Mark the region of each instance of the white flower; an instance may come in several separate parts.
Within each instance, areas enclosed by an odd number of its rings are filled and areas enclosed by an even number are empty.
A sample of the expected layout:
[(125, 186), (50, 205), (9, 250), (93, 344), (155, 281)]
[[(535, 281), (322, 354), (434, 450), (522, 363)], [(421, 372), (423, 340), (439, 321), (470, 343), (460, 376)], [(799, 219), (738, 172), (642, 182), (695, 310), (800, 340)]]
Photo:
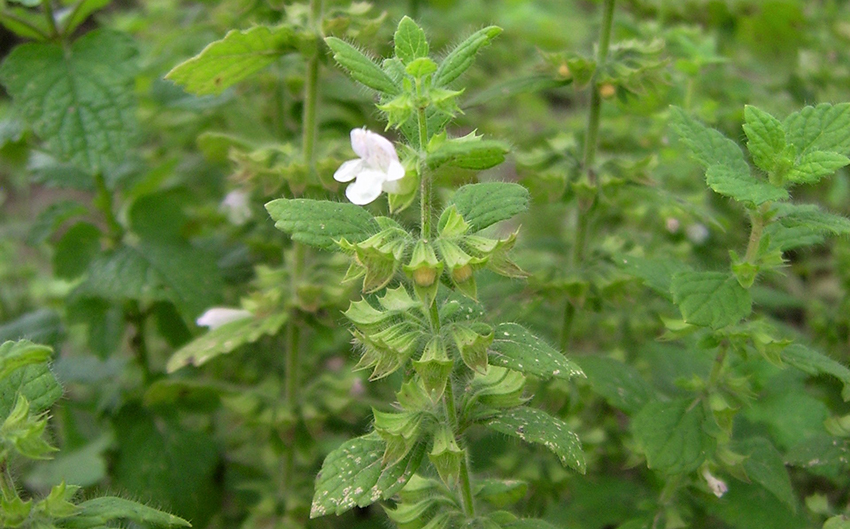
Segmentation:
[(704, 468), (702, 472), (703, 477), (706, 481), (709, 488), (718, 498), (722, 497), (728, 491), (728, 487), (725, 482), (715, 477), (711, 474), (707, 468)]
[(228, 193), (222, 201), (220, 205), (219, 209), (226, 214), (229, 221), (233, 224), (238, 226), (247, 222), (251, 216), (251, 210), (249, 202), (249, 193), (239, 190), (235, 190)]
[(211, 330), (231, 322), (247, 318), (252, 317), (252, 313), (246, 310), (220, 307), (214, 307), (209, 309), (196, 320), (196, 325), (208, 327)]
[(334, 179), (340, 182), (356, 181), (346, 188), (346, 196), (353, 204), (364, 205), (376, 200), (382, 191), (392, 192), (397, 189), (397, 181), (403, 178), (405, 174), (404, 168), (401, 164), (393, 144), (385, 138), (364, 128), (351, 130), (351, 146), (360, 159), (349, 160), (343, 163), (334, 175)]

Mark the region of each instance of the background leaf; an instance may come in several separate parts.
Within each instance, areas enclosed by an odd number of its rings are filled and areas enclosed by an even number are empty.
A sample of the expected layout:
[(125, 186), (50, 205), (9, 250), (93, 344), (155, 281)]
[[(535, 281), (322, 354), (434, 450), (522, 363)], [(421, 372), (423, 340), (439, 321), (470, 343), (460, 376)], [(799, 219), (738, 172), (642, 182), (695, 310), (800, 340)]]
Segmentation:
[(636, 439), (645, 450), (648, 467), (671, 474), (686, 473), (695, 470), (708, 458), (712, 456), (715, 448), (715, 440), (706, 433), (704, 425), (707, 420), (714, 420), (707, 417), (703, 403), (692, 398), (682, 398), (667, 402), (654, 401), (645, 406), (632, 422), (632, 429)]
[(502, 32), (501, 28), (494, 26), (489, 26), (478, 31), (469, 36), (445, 56), (434, 76), (434, 85), (440, 87), (450, 84), (466, 71), (473, 64), (475, 55), (484, 47), (490, 44), (492, 40)]
[(294, 31), (286, 26), (269, 27), (265, 26), (258, 26), (244, 31), (235, 30), (229, 31), (224, 38), (209, 44), (197, 55), (176, 66), (165, 77), (181, 86), (188, 92), (198, 95), (219, 94), (229, 87), (249, 77), (278, 60), (283, 54), (294, 51)]
[(0, 78), (27, 121), (55, 155), (68, 160), (94, 174), (123, 161), (129, 151), (136, 128), (134, 86), (136, 50), (133, 41), (123, 34), (101, 29), (89, 32), (71, 45), (67, 51), (57, 44), (47, 43), (30, 43), (15, 47), (0, 67)]

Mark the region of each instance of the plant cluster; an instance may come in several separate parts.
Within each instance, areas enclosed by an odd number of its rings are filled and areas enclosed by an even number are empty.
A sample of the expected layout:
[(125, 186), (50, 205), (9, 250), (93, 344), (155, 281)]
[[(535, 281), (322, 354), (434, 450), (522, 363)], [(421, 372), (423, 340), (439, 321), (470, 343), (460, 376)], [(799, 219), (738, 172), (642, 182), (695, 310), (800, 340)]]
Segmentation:
[(596, 0), (347, 2), (341, 0), (112, 3), (107, 0), (8, 0), (0, 4), (1, 42), (0, 183), (0, 526), (42, 528), (135, 527), (350, 528), (626, 529), (850, 527), (849, 368), (850, 103), (843, 103), (850, 74), (848, 2)]

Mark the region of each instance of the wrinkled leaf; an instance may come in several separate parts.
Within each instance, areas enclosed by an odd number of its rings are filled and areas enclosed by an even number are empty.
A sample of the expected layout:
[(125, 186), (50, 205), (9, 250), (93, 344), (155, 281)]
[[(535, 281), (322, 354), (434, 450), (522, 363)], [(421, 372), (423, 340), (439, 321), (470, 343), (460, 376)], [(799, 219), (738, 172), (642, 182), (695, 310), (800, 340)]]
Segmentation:
[(352, 204), (303, 199), (277, 199), (266, 204), (266, 208), (275, 223), (275, 227), (289, 234), (293, 240), (322, 249), (329, 250), (337, 249), (337, 241), (344, 239), (351, 243), (358, 243), (377, 233), (381, 229), (366, 209)]
[(489, 351), (489, 362), (493, 365), (507, 368), (544, 379), (556, 378), (568, 380), (576, 376), (585, 376), (580, 367), (523, 327), (514, 323), (502, 323), (497, 326), (494, 332), (494, 338)]
[(471, 227), (472, 232), (479, 231), (499, 221), (510, 219), (515, 215), (526, 210), (528, 206), (529, 194), (525, 188), (518, 184), (498, 182), (489, 182), (487, 183), (469, 184), (458, 189), (448, 203), (447, 207), (454, 204), (463, 218)]
[(721, 272), (679, 272), (673, 276), (671, 285), (674, 301), (679, 308), (685, 321), (691, 324), (719, 329), (736, 323), (750, 314), (752, 303), (750, 293), (740, 285), (733, 275)]

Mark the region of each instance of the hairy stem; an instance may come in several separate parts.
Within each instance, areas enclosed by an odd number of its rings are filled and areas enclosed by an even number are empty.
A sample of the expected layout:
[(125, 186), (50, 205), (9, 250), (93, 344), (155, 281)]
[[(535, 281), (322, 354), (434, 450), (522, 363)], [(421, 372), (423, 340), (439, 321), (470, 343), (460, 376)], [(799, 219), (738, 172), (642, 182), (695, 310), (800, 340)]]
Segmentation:
[[(420, 237), (425, 240), (430, 240), (431, 236), (431, 219), (432, 218), (431, 185), (430, 176), (426, 174), (424, 161), (421, 158), (419, 171), (420, 181)], [(424, 160), (424, 155), (428, 140), (427, 120), (424, 108), (420, 108), (418, 112), (418, 122), (420, 155)]]
[(757, 212), (751, 212), (750, 216), (751, 222), (751, 230), (744, 260), (748, 263), (755, 264), (764, 229), (767, 224), (767, 220), (766, 215), (770, 208), (770, 203), (765, 203), (760, 206)]
[[(584, 259), (586, 242), (589, 230), (591, 211), (596, 202), (598, 194), (598, 185), (594, 166), (596, 159), (602, 100), (598, 84), (598, 74), (603, 68), (608, 56), (612, 29), (615, 0), (605, 0), (603, 8), (603, 15), (597, 51), (596, 64), (596, 69), (590, 84), (591, 96), (586, 131), (582, 167), (588, 182), (595, 190), (594, 195), (586, 198), (579, 198), (575, 213), (576, 232), (571, 257), (571, 265), (573, 269), (578, 268)], [(560, 341), (561, 351), (566, 352), (570, 342), (573, 325), (577, 309), (569, 299), (565, 302)]]

